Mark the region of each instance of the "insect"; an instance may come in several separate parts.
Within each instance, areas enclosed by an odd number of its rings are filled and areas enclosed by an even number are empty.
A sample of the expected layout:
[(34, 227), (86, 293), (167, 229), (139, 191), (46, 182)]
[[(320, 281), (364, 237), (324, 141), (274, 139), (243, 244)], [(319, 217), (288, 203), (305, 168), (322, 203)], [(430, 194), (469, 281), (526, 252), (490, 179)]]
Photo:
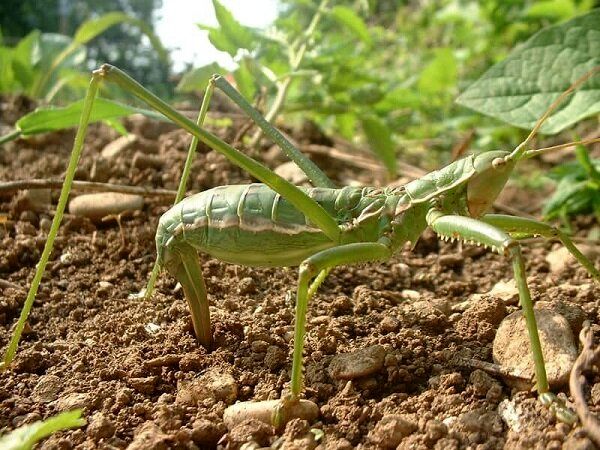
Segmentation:
[[(272, 410), (272, 419), (279, 423), (294, 415), (302, 394), (302, 363), (306, 314), (309, 301), (332, 268), (343, 265), (387, 260), (407, 242), (415, 243), (427, 226), (443, 239), (458, 240), (485, 246), (511, 259), (530, 338), (538, 392), (542, 400), (553, 404), (559, 414), (568, 419), (569, 411), (550, 394), (530, 293), (528, 289), (519, 239), (535, 235), (559, 239), (596, 280), (600, 281), (600, 273), (561, 231), (542, 222), (506, 215), (486, 214), (520, 160), (575, 143), (534, 150), (526, 149), (548, 115), (563, 99), (600, 69), (596, 68), (581, 77), (551, 105), (523, 143), (512, 151), (496, 151), (465, 157), (398, 188), (336, 188), (318, 168), (298, 151), (220, 76), (213, 77), (206, 92), (197, 124), (180, 114), (115, 67), (106, 64), (93, 73), (54, 221), (18, 323), (4, 359), (5, 367), (13, 360), (25, 320), (30, 310), (57, 232), (81, 150), (94, 99), (101, 80), (112, 81), (141, 99), (194, 136), (221, 153), (262, 182), (246, 185), (217, 187), (182, 200), (161, 217), (156, 235), (157, 261), (155, 268), (164, 267), (181, 283), (191, 311), (193, 326), (200, 343), (209, 349), (212, 343), (207, 294), (198, 259), (198, 250), (227, 262), (252, 266), (299, 266), (296, 300), (294, 343), (290, 391)], [(222, 90), (250, 116), (304, 171), (316, 187), (298, 188), (201, 128), (211, 94), (215, 86)], [(146, 293), (150, 296), (158, 270), (153, 270)], [(189, 168), (187, 163), (178, 197), (182, 197)], [(187, 162), (193, 157), (194, 142)], [(577, 143), (598, 142), (594, 139)]]

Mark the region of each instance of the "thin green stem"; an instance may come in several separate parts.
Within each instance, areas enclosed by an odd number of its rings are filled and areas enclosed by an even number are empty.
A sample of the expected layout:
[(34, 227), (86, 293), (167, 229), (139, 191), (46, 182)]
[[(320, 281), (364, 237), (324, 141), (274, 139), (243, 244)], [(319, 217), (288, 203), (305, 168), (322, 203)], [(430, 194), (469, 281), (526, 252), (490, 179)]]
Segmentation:
[(15, 329), (6, 351), (2, 368), (7, 367), (13, 360), (28, 316), (33, 305), (37, 291), (53, 248), (53, 244), (59, 228), (68, 199), (75, 173), (81, 154), (92, 108), (96, 96), (101, 75), (99, 72), (94, 72), (84, 101), (82, 113), (71, 156), (67, 169), (64, 182), (49, 233), (29, 291)]
[[(322, 0), (313, 17), (308, 27), (299, 39), (293, 44), (289, 50), (289, 56), (290, 70), (286, 76), (277, 83), (277, 91), (276, 96), (269, 110), (265, 115), (266, 121), (273, 122), (282, 109), (293, 78), (296, 72), (299, 68), (306, 52), (308, 48), (308, 43), (314, 32), (327, 6), (329, 0)], [(263, 129), (259, 129), (251, 139), (250, 146), (255, 147), (262, 135)], [(300, 47), (296, 50), (296, 46)]]
[(21, 130), (15, 129), (15, 130), (7, 134), (0, 137), (0, 145), (4, 144), (4, 143), (12, 141), (18, 139), (22, 134)]

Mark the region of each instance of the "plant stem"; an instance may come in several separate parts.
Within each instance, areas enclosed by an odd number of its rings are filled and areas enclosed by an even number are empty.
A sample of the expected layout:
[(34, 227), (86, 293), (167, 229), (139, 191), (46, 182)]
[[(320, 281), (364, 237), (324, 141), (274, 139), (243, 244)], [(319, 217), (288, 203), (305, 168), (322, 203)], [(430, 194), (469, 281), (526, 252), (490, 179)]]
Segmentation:
[[(277, 91), (276, 96), (269, 110), (265, 115), (265, 119), (269, 122), (273, 122), (281, 110), (285, 102), (290, 85), (295, 73), (299, 68), (303, 58), (308, 48), (308, 43), (318, 24), (327, 6), (329, 0), (322, 0), (307, 29), (297, 41), (293, 43), (290, 49), (290, 55), (289, 59), (290, 65), (290, 70), (288, 74), (277, 83)], [(250, 147), (255, 147), (262, 136), (263, 133), (261, 129), (258, 129), (251, 139)], [(294, 47), (299, 46), (297, 50)]]

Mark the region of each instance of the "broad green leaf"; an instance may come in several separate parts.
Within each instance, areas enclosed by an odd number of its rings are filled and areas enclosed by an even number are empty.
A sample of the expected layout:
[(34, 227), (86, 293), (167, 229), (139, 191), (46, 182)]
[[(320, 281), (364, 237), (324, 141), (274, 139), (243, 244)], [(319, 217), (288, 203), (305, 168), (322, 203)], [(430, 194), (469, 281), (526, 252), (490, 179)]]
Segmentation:
[(547, 0), (543, 1), (539, 1), (532, 4), (528, 9), (526, 15), (530, 17), (543, 18), (567, 19), (572, 17), (576, 12), (576, 6), (572, 0)]
[(422, 71), (419, 78), (418, 85), (419, 90), (424, 94), (438, 94), (447, 91), (456, 85), (457, 75), (457, 64), (452, 50), (448, 48), (439, 48), (434, 51), (434, 58)]
[(236, 83), (236, 87), (240, 92), (249, 102), (253, 101), (256, 90), (256, 83), (251, 71), (250, 71), (246, 62), (249, 58), (245, 58), (241, 63), (238, 68), (233, 74)]
[(362, 127), (367, 138), (369, 147), (373, 152), (383, 163), (391, 176), (395, 176), (397, 168), (395, 150), (395, 146), (392, 139), (391, 131), (382, 120), (375, 116), (362, 117)]
[[(507, 58), (490, 69), (458, 98), (457, 103), (522, 128), (531, 129), (555, 99), (576, 80), (594, 67), (600, 65), (600, 8), (561, 24), (546, 28), (536, 34), (525, 43), (513, 51)], [(550, 134), (558, 133), (582, 119), (600, 111), (600, 76), (596, 75), (582, 86), (564, 102), (550, 117), (540, 131)]]
[(177, 86), (176, 91), (184, 93), (196, 92), (205, 90), (212, 75), (215, 74), (223, 74), (227, 71), (221, 67), (216, 63), (212, 63), (210, 64), (199, 68), (195, 68), (184, 74)]
[(225, 33), (221, 29), (202, 25), (203, 24), (196, 24), (202, 30), (208, 31), (208, 36), (209, 40), (217, 50), (226, 52), (233, 57), (237, 54), (238, 48), (235, 44), (230, 41)]
[[(22, 135), (29, 135), (52, 131), (61, 130), (79, 125), (83, 104), (82, 100), (63, 107), (42, 107), (20, 118), (15, 125)], [(94, 104), (90, 119), (90, 123), (107, 119), (114, 119), (136, 113), (140, 113), (156, 119), (165, 120), (162, 116), (154, 112), (133, 107), (105, 99), (97, 98)]]
[(14, 50), (12, 63), (14, 72), (21, 85), (26, 89), (32, 84), (34, 77), (33, 55), (41, 34), (38, 30), (34, 30), (22, 39), (18, 43)]
[(42, 439), (58, 431), (63, 430), (80, 427), (86, 425), (86, 420), (81, 417), (81, 410), (75, 410), (64, 412), (48, 419), (43, 421), (39, 421), (19, 427), (0, 438), (0, 448), (4, 450), (28, 450), (32, 449), (34, 445)]
[(227, 39), (229, 41), (238, 48), (250, 49), (253, 48), (253, 34), (251, 30), (238, 22), (233, 16), (230, 11), (225, 8), (218, 0), (213, 0), (213, 4), (216, 17), (222, 31)]
[(355, 13), (352, 9), (342, 6), (336, 6), (331, 9), (331, 14), (334, 19), (343, 26), (344, 26), (364, 42), (369, 45), (372, 43), (372, 39), (368, 29), (362, 18)]

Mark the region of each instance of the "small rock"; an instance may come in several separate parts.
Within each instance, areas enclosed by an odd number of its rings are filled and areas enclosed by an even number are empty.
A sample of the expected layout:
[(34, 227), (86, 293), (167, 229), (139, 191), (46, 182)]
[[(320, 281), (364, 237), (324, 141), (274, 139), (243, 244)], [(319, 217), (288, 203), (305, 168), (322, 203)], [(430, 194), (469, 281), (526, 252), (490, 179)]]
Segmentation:
[[(256, 421), (260, 421), (266, 424), (271, 424), (275, 410), (282, 405), (282, 400), (266, 400), (268, 401), (250, 402), (239, 402), (227, 408), (224, 413), (223, 418), (225, 424), (230, 431), (247, 419), (252, 419)], [(296, 404), (282, 409), (281, 413), (283, 414), (282, 421), (284, 423), (297, 418), (305, 420), (311, 423), (319, 416), (319, 407), (314, 403), (307, 400), (301, 400)]]
[(74, 409), (81, 409), (85, 408), (90, 407), (91, 399), (90, 394), (84, 393), (71, 393), (61, 397), (56, 400), (53, 404), (59, 412), (66, 411)]
[(58, 376), (54, 375), (45, 375), (40, 378), (38, 382), (34, 388), (32, 394), (32, 399), (37, 402), (46, 403), (53, 401), (57, 399), (58, 395), (62, 388), (62, 384), (61, 380)]
[[(577, 264), (576, 260), (571, 254), (566, 247), (561, 247), (552, 251), (546, 256), (546, 260), (550, 267), (551, 274), (559, 274), (566, 270), (570, 265)], [(586, 257), (593, 261), (599, 253), (599, 247), (585, 244), (578, 244), (577, 247)]]
[(101, 152), (102, 157), (109, 160), (117, 157), (120, 153), (129, 148), (138, 140), (137, 136), (134, 134), (127, 134), (129, 135), (122, 136), (111, 142), (104, 147)]
[(454, 254), (445, 254), (438, 257), (438, 262), (442, 267), (457, 268), (461, 268), (464, 262), (462, 255)]
[(234, 378), (229, 374), (216, 371), (209, 371), (197, 379), (190, 381), (183, 381), (178, 384), (178, 389), (176, 397), (176, 402), (194, 406), (199, 402), (209, 399), (215, 401), (222, 401), (228, 404), (232, 403), (237, 399), (238, 391), (238, 387)]
[(149, 168), (159, 169), (163, 167), (164, 162), (160, 157), (152, 155), (148, 155), (142, 152), (138, 151), (134, 155), (132, 162), (133, 167), (137, 168), (141, 170)]
[(170, 436), (162, 432), (162, 430), (155, 424), (151, 421), (147, 421), (138, 428), (135, 433), (134, 438), (127, 448), (127, 450), (166, 450), (170, 448), (171, 440)]
[(501, 387), (499, 383), (487, 373), (479, 369), (475, 369), (470, 375), (469, 379), (469, 383), (472, 387), (475, 394), (480, 397), (486, 397), (489, 391), (493, 390), (497, 391)]
[(383, 331), (388, 333), (397, 331), (400, 326), (400, 322), (397, 318), (390, 316), (386, 316), (381, 320), (380, 324), (381, 328)]
[(124, 212), (124, 211), (141, 210), (144, 204), (143, 196), (111, 192), (103, 192), (105, 193), (85, 194), (72, 199), (69, 205), (69, 212), (74, 215), (86, 217), (94, 221), (100, 221), (103, 217)]
[(244, 444), (252, 442), (258, 444), (258, 447), (265, 447), (269, 445), (269, 439), (274, 435), (274, 431), (273, 427), (259, 420), (248, 418), (235, 426), (230, 432), (228, 436), (229, 440), (229, 448), (238, 449)]
[(329, 373), (331, 377), (337, 380), (349, 380), (366, 376), (371, 375), (379, 371), (383, 366), (386, 353), (385, 349), (379, 345), (375, 345), (346, 354), (338, 355), (333, 358), (329, 366)]
[[(567, 382), (572, 367), (577, 357), (577, 349), (571, 329), (567, 320), (559, 314), (553, 311), (543, 309), (535, 310), (535, 314), (543, 352), (549, 384), (555, 387), (559, 387)], [(525, 319), (520, 310), (506, 317), (500, 325), (493, 343), (493, 357), (495, 362), (513, 374), (521, 378), (517, 380), (507, 377), (507, 383), (520, 389), (531, 389), (532, 383), (525, 380), (533, 380), (534, 374), (534, 366), (530, 348), (529, 336), (526, 328)]]
[(538, 301), (535, 305), (535, 309), (545, 309), (553, 311), (563, 316), (568, 321), (574, 336), (578, 336), (580, 331), (587, 316), (584, 310), (578, 305), (574, 303), (561, 301), (555, 302)]
[(401, 292), (401, 297), (405, 299), (411, 301), (416, 301), (420, 299), (421, 298), (421, 294), (417, 291), (408, 289), (403, 289)]
[(285, 365), (287, 361), (287, 352), (280, 348), (281, 347), (271, 345), (267, 349), (265, 357), (264, 362), (267, 367), (272, 370), (276, 370)]
[(395, 449), (400, 443), (402, 439), (414, 432), (417, 428), (416, 424), (402, 415), (396, 414), (388, 414), (390, 415), (385, 415), (369, 433), (367, 437), (369, 441), (378, 446), (385, 449)]
[(297, 185), (301, 184), (308, 181), (307, 175), (292, 161), (288, 161), (280, 165), (274, 169), (274, 172), (291, 183)]
[(129, 378), (129, 385), (139, 392), (146, 394), (150, 394), (154, 392), (155, 386), (158, 380), (158, 376), (152, 376), (148, 377), (143, 377)]
[(195, 443), (201, 446), (201, 448), (211, 448), (216, 446), (218, 442), (227, 430), (223, 423), (216, 424), (209, 420), (205, 419), (197, 419), (192, 426), (192, 438)]
[(99, 412), (99, 413), (94, 414), (90, 421), (86, 432), (97, 440), (110, 438), (115, 432), (115, 426), (103, 413)]
[(299, 419), (293, 419), (287, 424), (283, 435), (273, 446), (274, 447), (289, 450), (314, 450), (318, 445), (314, 435), (311, 431), (310, 425), (307, 421)]

